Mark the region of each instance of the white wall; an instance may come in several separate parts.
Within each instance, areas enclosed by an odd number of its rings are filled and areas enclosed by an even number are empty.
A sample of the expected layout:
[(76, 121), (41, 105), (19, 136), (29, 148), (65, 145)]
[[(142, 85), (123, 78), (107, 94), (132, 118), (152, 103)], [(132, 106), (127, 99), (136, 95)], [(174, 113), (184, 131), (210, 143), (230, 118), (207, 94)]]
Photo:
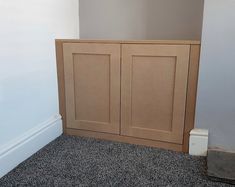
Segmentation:
[(80, 8), (79, 12), (80, 16), (80, 35), (82, 39), (201, 39), (201, 33), (203, 10), (203, 4), (204, 0), (80, 0)]
[(209, 146), (217, 146), (226, 149), (235, 150), (235, 0), (205, 0), (204, 13), (202, 40), (202, 45), (200, 67), (198, 95), (196, 114), (196, 127), (209, 129)]
[(0, 147), (15, 139), (36, 126), (52, 118), (58, 114), (58, 102), (57, 85), (55, 52), (54, 41), (55, 38), (77, 38), (79, 30), (78, 23), (78, 0), (0, 0), (0, 90)]

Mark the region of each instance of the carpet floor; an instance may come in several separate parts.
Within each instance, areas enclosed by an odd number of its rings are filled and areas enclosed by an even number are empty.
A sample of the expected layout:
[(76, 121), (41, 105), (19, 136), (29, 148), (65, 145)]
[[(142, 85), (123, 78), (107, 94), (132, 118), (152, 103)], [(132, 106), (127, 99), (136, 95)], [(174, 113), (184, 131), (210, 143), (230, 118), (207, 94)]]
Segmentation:
[(194, 157), (186, 154), (170, 151), (142, 146), (99, 140), (88, 138), (82, 138), (62, 135), (28, 159), (22, 163), (12, 171), (0, 179), (0, 187), (21, 186), (60, 186), (64, 187), (75, 186), (131, 186), (135, 187), (142, 186), (208, 186), (215, 187), (232, 186), (224, 183), (210, 181), (205, 174), (206, 170), (206, 160), (202, 157)]

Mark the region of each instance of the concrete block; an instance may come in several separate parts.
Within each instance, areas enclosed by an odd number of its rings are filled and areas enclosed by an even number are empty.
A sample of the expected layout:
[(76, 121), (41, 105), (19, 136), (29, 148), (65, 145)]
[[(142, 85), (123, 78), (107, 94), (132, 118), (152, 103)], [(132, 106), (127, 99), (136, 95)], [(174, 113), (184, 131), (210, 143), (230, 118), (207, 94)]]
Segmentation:
[(208, 176), (212, 177), (216, 177), (221, 179), (230, 180), (231, 184), (235, 182), (235, 152), (231, 152), (225, 151), (218, 149), (210, 149), (208, 150), (207, 163), (207, 172)]

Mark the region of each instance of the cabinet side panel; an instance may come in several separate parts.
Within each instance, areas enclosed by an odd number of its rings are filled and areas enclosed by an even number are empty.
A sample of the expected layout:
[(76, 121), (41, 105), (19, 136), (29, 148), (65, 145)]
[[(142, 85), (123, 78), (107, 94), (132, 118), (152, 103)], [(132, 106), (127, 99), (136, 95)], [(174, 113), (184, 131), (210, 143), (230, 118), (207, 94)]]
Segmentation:
[(200, 49), (200, 45), (191, 45), (190, 52), (189, 72), (188, 77), (187, 97), (186, 104), (185, 123), (184, 133), (183, 146), (183, 150), (184, 152), (188, 152), (189, 148), (189, 135), (190, 131), (194, 128), (195, 112), (196, 102), (197, 89), (198, 77), (199, 67)]
[(64, 73), (64, 69), (63, 52), (63, 42), (58, 40), (55, 42), (56, 46), (56, 55), (57, 71), (58, 85), (59, 103), (59, 109), (60, 115), (62, 116), (63, 126), (63, 130), (65, 134), (66, 132), (66, 115), (65, 98), (65, 86)]

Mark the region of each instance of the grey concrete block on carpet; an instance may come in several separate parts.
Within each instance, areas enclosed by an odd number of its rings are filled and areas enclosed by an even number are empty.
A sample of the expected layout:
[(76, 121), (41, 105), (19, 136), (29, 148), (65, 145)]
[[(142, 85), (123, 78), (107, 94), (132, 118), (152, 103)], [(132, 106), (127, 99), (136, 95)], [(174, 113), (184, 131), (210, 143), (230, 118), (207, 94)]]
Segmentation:
[(207, 165), (207, 174), (212, 177), (216, 177), (218, 178), (231, 180), (231, 182), (235, 181), (235, 152), (228, 152), (218, 149), (210, 149), (208, 150)]

